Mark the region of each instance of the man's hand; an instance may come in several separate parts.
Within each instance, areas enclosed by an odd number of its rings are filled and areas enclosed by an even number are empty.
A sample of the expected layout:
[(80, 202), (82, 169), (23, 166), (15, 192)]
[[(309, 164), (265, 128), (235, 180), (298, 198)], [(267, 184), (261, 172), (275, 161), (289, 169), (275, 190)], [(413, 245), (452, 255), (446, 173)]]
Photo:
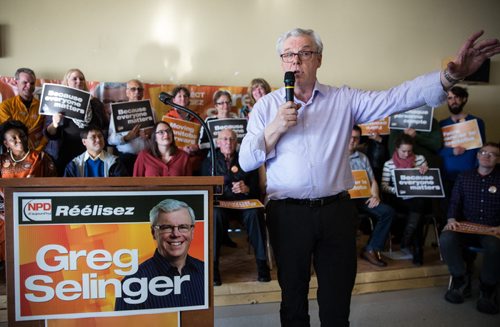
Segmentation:
[(456, 156), (461, 155), (467, 150), (464, 147), (458, 146), (454, 148), (453, 149), (453, 154)]
[(500, 226), (495, 226), (497, 227), (491, 227), (491, 233), (492, 231), (495, 235), (500, 236)]
[(142, 139), (147, 140), (149, 140), (150, 139), (152, 134), (153, 134), (153, 127), (151, 127), (149, 128), (141, 129), (139, 133), (139, 135)]
[(191, 155), (198, 151), (199, 150), (199, 146), (195, 144), (193, 145), (188, 145), (183, 147), (182, 150)]
[(369, 208), (374, 208), (378, 206), (380, 202), (380, 198), (373, 196), (372, 196), (365, 202)]
[(412, 128), (407, 128), (405, 129), (404, 130), (404, 134), (408, 135), (413, 138), (417, 137), (416, 136), (416, 130)]
[(370, 139), (373, 140), (378, 143), (381, 143), (383, 139), (382, 138), (379, 134), (380, 133), (374, 132), (373, 132), (368, 135), (369, 140)]
[(129, 142), (134, 139), (138, 137), (140, 132), (140, 124), (138, 124), (134, 126), (133, 129), (128, 132), (123, 138), (125, 142)]
[(279, 107), (278, 112), (275, 118), (271, 124), (279, 133), (283, 133), (287, 131), (289, 127), (295, 126), (297, 123), (298, 108), (299, 109), (301, 105), (288, 101)]
[(52, 115), (52, 125), (54, 128), (58, 128), (58, 127), (61, 123), (64, 117), (61, 113), (56, 113)]
[(446, 69), (451, 77), (458, 80), (462, 80), (466, 77), (477, 71), (486, 59), (492, 57), (500, 52), (500, 41), (496, 38), (484, 40), (478, 42), (479, 37), (485, 32), (481, 30), (475, 33), (467, 39), (458, 52), (456, 57), (453, 61), (449, 62)]
[(249, 188), (243, 181), (232, 182), (232, 192), (236, 194), (242, 193), (247, 194), (245, 193), (249, 193), (250, 189)]
[(269, 153), (273, 149), (283, 133), (284, 133), (291, 127), (297, 125), (297, 121), (298, 111), (301, 106), (289, 100), (278, 108), (278, 112), (275, 118), (266, 128), (264, 134), (265, 141), (266, 147), (266, 153)]
[(459, 222), (455, 221), (457, 220), (453, 218), (449, 218), (447, 221), (447, 224), (444, 226), (443, 231), (448, 231), (446, 230), (452, 231), (456, 230), (459, 226)]

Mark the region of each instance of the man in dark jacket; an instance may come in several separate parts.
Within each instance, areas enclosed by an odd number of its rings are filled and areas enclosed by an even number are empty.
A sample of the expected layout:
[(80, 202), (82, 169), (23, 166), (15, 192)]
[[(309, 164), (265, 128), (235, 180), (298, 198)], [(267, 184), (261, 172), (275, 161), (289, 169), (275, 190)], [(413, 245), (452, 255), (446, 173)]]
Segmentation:
[(64, 177), (107, 177), (128, 176), (125, 166), (120, 161), (118, 157), (109, 153), (104, 150), (105, 144), (104, 136), (101, 130), (96, 127), (89, 126), (84, 128), (79, 134), (86, 149), (82, 154), (72, 159), (67, 165), (64, 172)]
[[(217, 175), (224, 176), (224, 185), (222, 195), (218, 196), (216, 200), (227, 201), (238, 201), (250, 199), (259, 199), (258, 171), (244, 172), (239, 165), (238, 158), (238, 154), (236, 150), (237, 142), (237, 137), (235, 132), (230, 129), (224, 129), (218, 135), (217, 142), (218, 148), (215, 154), (215, 162)], [(214, 285), (218, 286), (222, 284), (219, 271), (219, 263), (220, 251), (222, 240), (224, 221), (230, 217), (242, 219), (246, 229), (250, 242), (254, 249), (256, 258), (258, 273), (258, 281), (263, 282), (269, 282), (271, 279), (265, 249), (265, 240), (263, 212), (261, 208), (255, 208), (233, 209), (216, 206), (214, 210)], [(211, 162), (209, 157), (203, 163), (202, 171), (203, 175), (210, 175), (211, 167)]]

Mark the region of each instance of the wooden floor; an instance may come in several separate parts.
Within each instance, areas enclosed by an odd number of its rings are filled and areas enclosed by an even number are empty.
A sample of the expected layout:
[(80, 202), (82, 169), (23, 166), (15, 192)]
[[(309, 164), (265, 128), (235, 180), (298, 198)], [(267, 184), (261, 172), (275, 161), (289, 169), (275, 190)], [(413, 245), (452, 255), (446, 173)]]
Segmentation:
[[(272, 281), (268, 283), (257, 282), (257, 273), (254, 255), (248, 245), (245, 232), (232, 232), (230, 237), (238, 244), (237, 248), (223, 247), (220, 268), (223, 284), (215, 288), (214, 306), (276, 302), (280, 302), (280, 289), (276, 279), (276, 268), (271, 271)], [(439, 252), (430, 244), (435, 241), (430, 239), (432, 234), (428, 239), (425, 251), (424, 266), (416, 267), (408, 260), (395, 260), (387, 259), (388, 267), (382, 268), (374, 266), (363, 260), (358, 259), (358, 271), (353, 294), (358, 294), (427, 287), (447, 284), (449, 276), (446, 266), (439, 260)], [(5, 276), (0, 276), (0, 326), (7, 321)], [(317, 282), (314, 274), (311, 280), (309, 298), (313, 300), (316, 296)], [(357, 240), (359, 250), (366, 242), (366, 236), (360, 235)]]
[[(220, 265), (221, 276), (223, 284), (214, 289), (215, 296), (214, 300), (215, 306), (276, 302), (280, 301), (280, 289), (276, 279), (276, 269), (272, 269), (272, 281), (268, 283), (257, 282), (257, 273), (254, 255), (249, 249), (245, 234), (232, 232), (230, 237), (238, 244), (237, 248), (223, 247)], [(353, 294), (359, 294), (435, 286), (447, 284), (449, 276), (447, 268), (440, 260), (437, 248), (432, 246), (435, 242), (435, 236), (429, 233), (425, 249), (424, 265), (420, 267), (415, 267), (410, 260), (393, 260), (386, 258), (388, 266), (384, 268), (375, 267), (363, 259), (358, 259), (357, 276)], [(311, 280), (309, 298), (316, 299), (317, 281), (314, 275)], [(367, 236), (359, 235), (357, 242), (359, 251), (366, 242)]]

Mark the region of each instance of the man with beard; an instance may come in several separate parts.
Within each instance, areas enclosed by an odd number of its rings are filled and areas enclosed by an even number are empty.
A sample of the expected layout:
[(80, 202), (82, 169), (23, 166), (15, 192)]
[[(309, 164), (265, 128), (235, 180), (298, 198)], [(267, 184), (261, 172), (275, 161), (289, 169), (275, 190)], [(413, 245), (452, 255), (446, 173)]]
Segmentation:
[[(477, 149), (473, 149), (467, 150), (460, 146), (452, 148), (446, 146), (441, 149), (440, 154), (442, 158), (443, 170), (443, 177), (445, 190), (448, 198), (455, 180), (459, 173), (474, 169), (477, 165)], [(440, 127), (442, 127), (471, 120), (477, 120), (478, 125), (483, 144), (486, 140), (485, 133), (485, 126), (482, 119), (467, 113), (463, 111), (468, 99), (468, 94), (467, 89), (458, 86), (454, 86), (448, 91), (447, 102), (451, 115), (450, 117), (439, 122)]]

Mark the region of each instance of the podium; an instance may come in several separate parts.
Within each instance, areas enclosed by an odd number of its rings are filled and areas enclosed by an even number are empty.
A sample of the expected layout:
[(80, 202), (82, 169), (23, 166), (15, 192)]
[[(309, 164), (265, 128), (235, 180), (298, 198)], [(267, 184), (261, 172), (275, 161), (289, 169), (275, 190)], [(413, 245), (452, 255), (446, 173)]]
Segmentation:
[[(9, 326), (45, 326), (110, 325), (213, 326), (214, 317), (213, 304), (213, 230), (212, 223), (214, 186), (223, 185), (223, 177), (118, 177), (114, 178), (48, 178), (0, 179), (0, 186), (4, 191), (5, 201), (6, 263), (8, 318)], [(203, 262), (204, 268), (200, 270), (204, 280), (196, 291), (203, 295), (201, 301), (192, 304), (192, 297), (184, 295), (182, 283), (189, 283), (192, 275), (171, 277), (131, 278), (130, 283), (121, 282), (123, 278), (136, 272), (142, 263), (152, 257), (160, 243), (153, 240), (148, 211), (158, 203), (168, 198), (184, 202), (193, 209), (196, 218), (188, 255)], [(114, 311), (115, 299), (121, 297), (132, 303), (144, 303), (151, 294), (158, 296), (176, 296), (173, 307), (140, 308), (136, 310)], [(134, 283), (141, 286), (135, 294), (130, 286)]]

